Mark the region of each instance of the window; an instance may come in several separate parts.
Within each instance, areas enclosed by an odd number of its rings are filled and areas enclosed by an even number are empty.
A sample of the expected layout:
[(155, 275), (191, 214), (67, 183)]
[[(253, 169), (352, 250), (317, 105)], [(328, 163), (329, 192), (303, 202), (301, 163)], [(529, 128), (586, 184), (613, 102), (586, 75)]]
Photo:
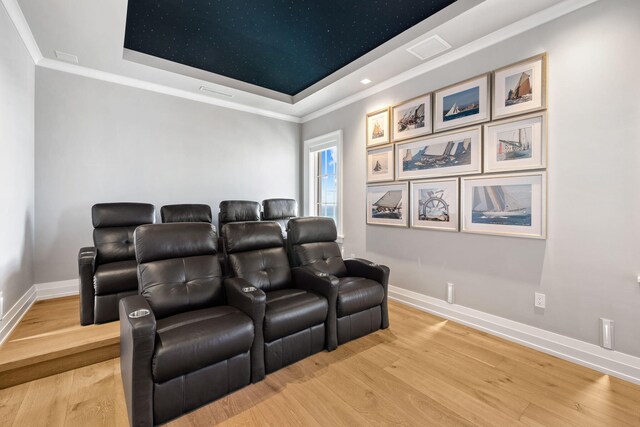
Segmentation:
[(341, 219), (341, 192), (341, 185), (342, 169), (340, 160), (342, 156), (342, 132), (338, 131), (309, 140), (305, 142), (305, 184), (305, 192), (304, 215), (332, 217), (336, 223), (339, 236), (342, 236)]

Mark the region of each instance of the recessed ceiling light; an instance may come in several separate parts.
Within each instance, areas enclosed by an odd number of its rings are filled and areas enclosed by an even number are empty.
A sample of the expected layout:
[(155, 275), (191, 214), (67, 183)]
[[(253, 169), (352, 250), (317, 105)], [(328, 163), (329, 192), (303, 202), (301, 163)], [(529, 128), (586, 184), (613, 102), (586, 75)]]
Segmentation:
[(365, 85), (369, 84), (370, 82), (371, 84), (371, 80), (367, 78), (366, 78), (362, 80), (361, 79), (361, 83)]
[(203, 92), (205, 92), (217, 95), (228, 97), (230, 98), (234, 96), (233, 95), (217, 91), (217, 90), (204, 86), (200, 86), (199, 90)]
[(56, 50), (55, 49), (55, 54), (58, 59), (63, 60), (67, 62), (74, 63), (78, 64), (78, 57), (75, 55), (60, 51)]

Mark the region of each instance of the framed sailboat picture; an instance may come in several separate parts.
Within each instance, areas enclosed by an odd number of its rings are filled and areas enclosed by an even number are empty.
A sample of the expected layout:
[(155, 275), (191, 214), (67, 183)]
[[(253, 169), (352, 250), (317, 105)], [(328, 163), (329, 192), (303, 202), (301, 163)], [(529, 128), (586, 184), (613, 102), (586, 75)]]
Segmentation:
[(542, 54), (494, 71), (493, 76), (493, 89), (494, 93), (493, 114), (494, 119), (502, 118), (539, 110), (546, 108), (546, 54)]
[(546, 169), (546, 112), (540, 112), (529, 115), (516, 117), (489, 123), (484, 126), (484, 172), (497, 172), (539, 169)]
[(392, 145), (374, 149), (369, 149), (367, 152), (367, 182), (373, 182), (394, 181), (394, 149)]
[(386, 108), (373, 112), (367, 114), (366, 130), (367, 134), (367, 147), (385, 144), (390, 142), (389, 127), (389, 108)]
[(482, 147), (481, 140), (482, 134), (480, 125), (470, 128), (431, 136), (420, 140), (396, 144), (396, 178), (400, 180), (409, 179), (428, 178), (457, 175), (473, 174), (482, 173)]
[(445, 178), (445, 179), (414, 181), (410, 183), (411, 204), (411, 216), (410, 223), (412, 228), (416, 228), (449, 231), (458, 231), (459, 223), (458, 203), (459, 197), (458, 193), (459, 183), (459, 178)]
[(432, 133), (431, 100), (431, 94), (425, 94), (392, 107), (392, 138), (393, 142), (413, 138)]
[(486, 175), (461, 179), (461, 197), (462, 232), (542, 239), (546, 239), (546, 172), (530, 172), (516, 174), (494, 175)]
[(408, 183), (395, 183), (393, 184), (383, 184), (369, 185), (367, 188), (367, 224), (407, 227), (409, 214), (408, 207)]
[(436, 132), (484, 122), (490, 120), (489, 74), (485, 74), (468, 80), (436, 91), (434, 96), (435, 100), (434, 113), (434, 129)]

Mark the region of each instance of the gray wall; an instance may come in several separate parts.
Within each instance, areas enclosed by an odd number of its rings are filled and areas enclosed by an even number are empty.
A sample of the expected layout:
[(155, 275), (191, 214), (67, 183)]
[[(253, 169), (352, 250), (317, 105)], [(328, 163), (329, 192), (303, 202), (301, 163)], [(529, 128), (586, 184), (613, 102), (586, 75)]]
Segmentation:
[(17, 32), (4, 7), (0, 4), (0, 75), (0, 290), (3, 296), (2, 312), (6, 313), (33, 284), (34, 181), (34, 63)]
[(109, 201), (141, 201), (155, 204), (158, 212), (161, 205), (173, 203), (205, 203), (211, 205), (216, 217), (219, 201), (226, 199), (244, 199), (260, 201), (272, 197), (299, 197), (299, 139), (300, 125), (169, 96), (38, 67), (36, 74), (36, 218), (35, 235), (36, 239), (35, 282), (39, 283), (77, 278), (77, 252), (82, 245), (92, 245), (91, 206), (95, 203)]
[[(640, 357), (640, 289), (635, 276), (640, 273), (640, 168), (640, 99), (638, 43), (640, 39), (640, 3), (635, 0), (608, 0), (599, 2), (533, 30), (327, 115), (303, 124), (303, 139), (308, 139), (340, 128), (344, 130), (344, 213), (345, 255), (353, 253), (391, 266), (393, 285), (438, 298), (445, 298), (447, 281), (456, 285), (456, 302), (462, 305), (596, 344), (598, 340), (598, 317), (614, 318), (616, 325), (616, 350)], [(548, 52), (549, 133), (548, 196), (548, 239), (544, 241), (365, 225), (365, 113), (531, 56), (542, 51)], [(544, 292), (547, 298), (545, 310), (533, 309), (534, 291)]]

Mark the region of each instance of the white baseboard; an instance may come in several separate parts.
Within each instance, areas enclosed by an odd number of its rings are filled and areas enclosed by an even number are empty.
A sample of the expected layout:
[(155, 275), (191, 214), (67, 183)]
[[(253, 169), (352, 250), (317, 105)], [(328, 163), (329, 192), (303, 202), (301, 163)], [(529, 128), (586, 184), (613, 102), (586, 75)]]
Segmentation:
[(596, 345), (527, 325), (456, 304), (449, 304), (442, 300), (389, 285), (389, 298), (430, 313), (500, 337), (598, 371), (640, 385), (640, 358), (615, 351), (608, 350)]
[(79, 282), (76, 278), (70, 280), (44, 283), (32, 285), (29, 289), (7, 312), (0, 323), (0, 346), (6, 340), (28, 310), (37, 301), (79, 294)]
[(3, 343), (15, 328), (25, 314), (36, 300), (36, 294), (35, 287), (31, 286), (27, 292), (10, 308), (2, 318), (0, 324), (0, 346)]
[(43, 300), (79, 294), (79, 279), (72, 279), (63, 281), (51, 282), (36, 284), (33, 286), (36, 288), (37, 300)]

